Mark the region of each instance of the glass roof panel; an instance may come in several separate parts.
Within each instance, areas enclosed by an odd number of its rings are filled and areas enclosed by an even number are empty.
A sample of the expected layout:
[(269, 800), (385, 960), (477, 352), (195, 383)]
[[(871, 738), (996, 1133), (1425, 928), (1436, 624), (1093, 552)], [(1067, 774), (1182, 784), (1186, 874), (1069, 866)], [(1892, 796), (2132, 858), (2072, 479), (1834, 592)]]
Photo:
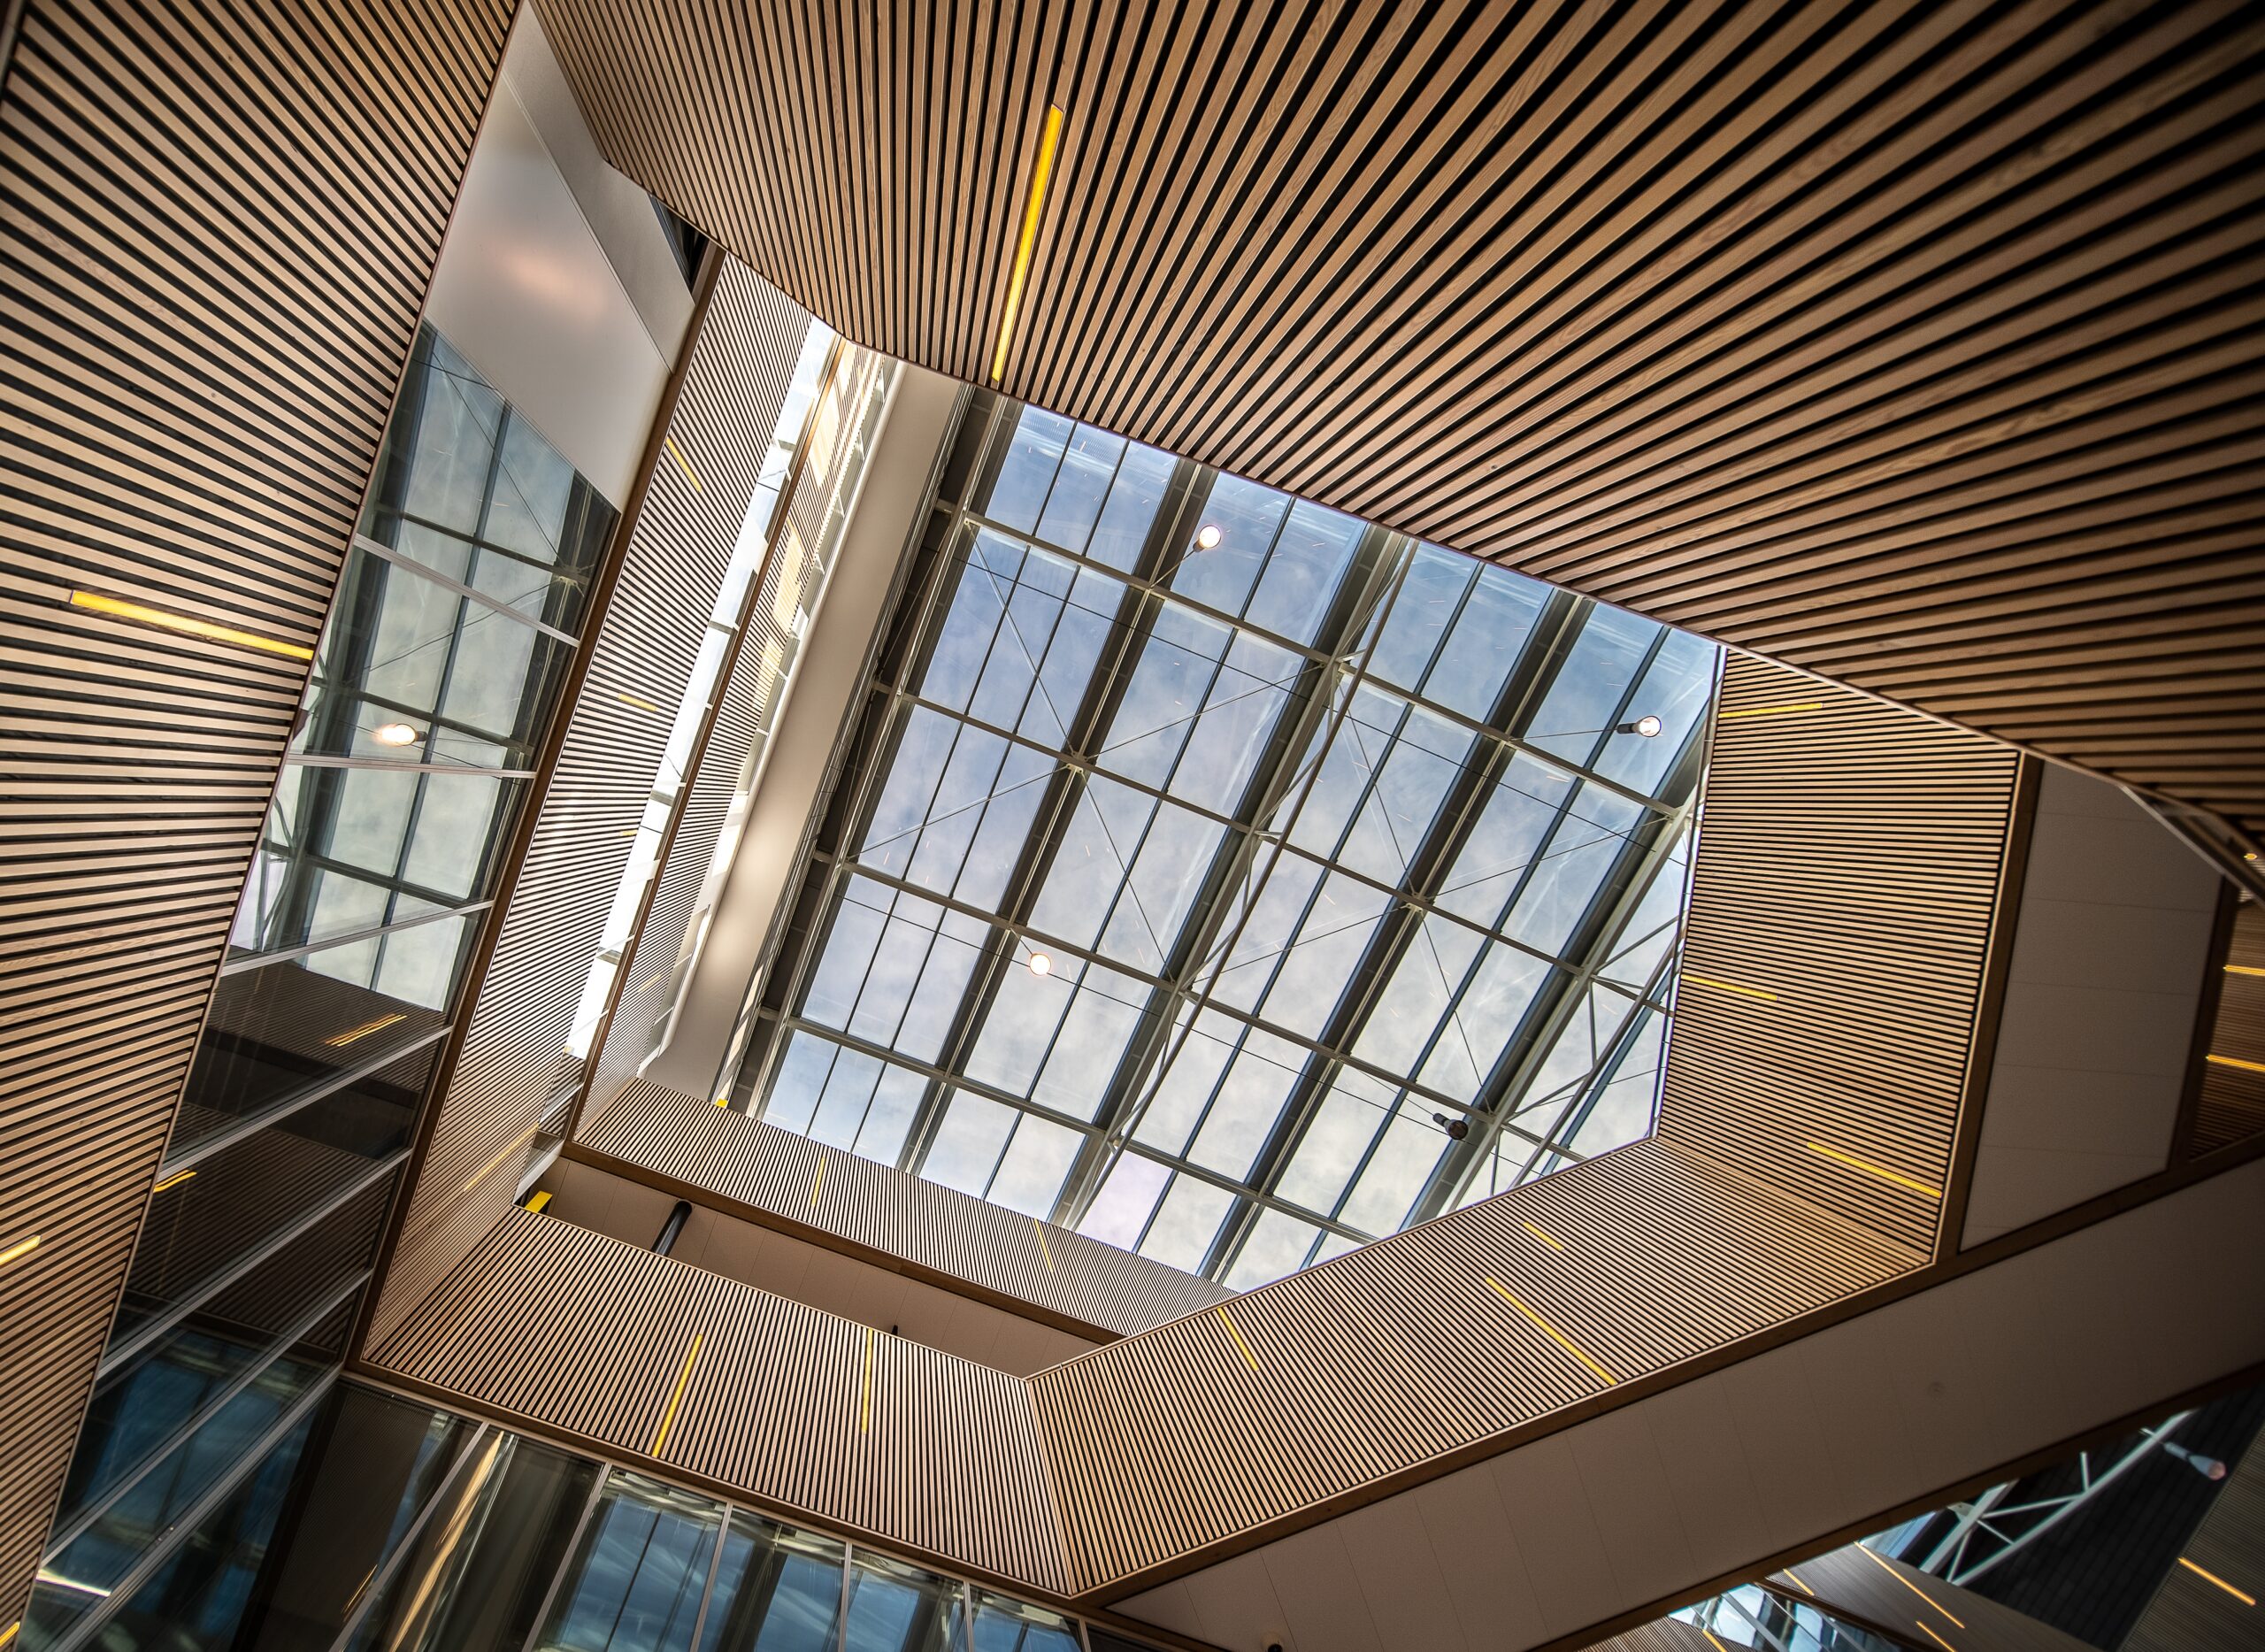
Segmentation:
[(804, 874), (810, 906), (763, 982), (738, 1096), (769, 1118), (1175, 1265), (1248, 1286), (1648, 1131), (1684, 895), (1685, 842), (1718, 651), (1702, 641), (1048, 414), (979, 397), (948, 473), (971, 479), (933, 518), (929, 572), (904, 595), (908, 646), (873, 694)]

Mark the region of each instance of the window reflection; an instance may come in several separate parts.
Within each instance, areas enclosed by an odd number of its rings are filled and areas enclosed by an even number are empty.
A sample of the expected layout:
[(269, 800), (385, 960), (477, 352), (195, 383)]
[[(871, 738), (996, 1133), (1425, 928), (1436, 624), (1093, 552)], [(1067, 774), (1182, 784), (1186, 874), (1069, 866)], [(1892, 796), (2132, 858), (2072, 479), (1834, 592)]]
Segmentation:
[[(1681, 917), (1680, 872), (1664, 870), (1693, 792), (1718, 651), (1702, 641), (1041, 411), (982, 402), (948, 473), (971, 479), (935, 548), (925, 621), (892, 693), (876, 698), (810, 936), (772, 972), (741, 1079), (772, 1120), (1178, 1264), (1249, 1284), (1448, 1207), (1513, 1161), (1524, 1174), (1649, 1126), (1640, 1061), (1621, 1064), (1633, 1012), (1659, 1010)], [(1642, 963), (1641, 982), (1611, 977), (1631, 1015), (1608, 1018), (1586, 972)], [(1577, 1063), (1570, 1027), (1609, 1019), (1614, 1054)]]

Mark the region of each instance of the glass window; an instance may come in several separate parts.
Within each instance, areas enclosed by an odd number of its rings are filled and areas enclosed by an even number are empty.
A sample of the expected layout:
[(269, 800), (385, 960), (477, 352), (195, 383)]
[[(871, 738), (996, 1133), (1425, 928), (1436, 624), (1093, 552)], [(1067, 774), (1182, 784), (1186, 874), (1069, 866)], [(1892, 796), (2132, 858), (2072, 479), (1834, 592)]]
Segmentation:
[[(326, 1373), (323, 1362), (288, 1357), (275, 1360), (205, 1423), (177, 1445), (42, 1567), (25, 1625), (31, 1645), (47, 1645), (75, 1620), (111, 1597), (112, 1591), (203, 1497), (241, 1465), (252, 1448)], [(216, 1512), (173, 1548), (171, 1558), (112, 1617), (126, 1645), (157, 1645), (156, 1631), (185, 1628), (195, 1632), (188, 1645), (227, 1644), (242, 1600), (268, 1537), (307, 1425), (305, 1419)]]
[[(1449, 1207), (1480, 1180), (1569, 1161), (1630, 1117), (1612, 1054), (1540, 1082), (1580, 983), (1600, 974), (1632, 1003), (1659, 992), (1680, 933), (1681, 867), (1671, 849), (1693, 797), (1692, 752), (1715, 680), (1713, 645), (1071, 421), (987, 396), (963, 426), (903, 646), (856, 736), (846, 809), (818, 822), (815, 939), (799, 930), (749, 1014), (776, 1030), (741, 1045), (766, 1118), (1156, 1258), (1249, 1283)], [(1616, 732), (1654, 715), (1658, 736)], [(1462, 1146), (1440, 1121), (1469, 1120)]]
[(844, 1652), (940, 1652), (965, 1644), (959, 1620), (964, 1610), (963, 1585), (861, 1548), (853, 1551), (848, 1571)]
[(418, 1536), (370, 1602), (347, 1645), (354, 1652), (479, 1652), (524, 1645), (565, 1560), (598, 1471), (596, 1464), (521, 1437), (496, 1433), (472, 1447), (473, 1459), (443, 1492)]
[(588, 1518), (535, 1644), (545, 1652), (689, 1652), (725, 1511), (721, 1504), (633, 1473), (618, 1471), (610, 1476)]
[(747, 1510), (734, 1510), (730, 1518), (696, 1652), (834, 1652), (841, 1630), (845, 1582), (843, 1545), (827, 1537), (777, 1525)]

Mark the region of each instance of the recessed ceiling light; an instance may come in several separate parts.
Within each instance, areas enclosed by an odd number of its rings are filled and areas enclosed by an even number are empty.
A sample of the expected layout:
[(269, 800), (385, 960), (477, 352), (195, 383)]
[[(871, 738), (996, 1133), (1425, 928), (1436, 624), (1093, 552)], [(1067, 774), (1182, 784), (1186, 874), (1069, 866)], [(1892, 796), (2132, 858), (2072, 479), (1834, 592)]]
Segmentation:
[(1208, 551), (1217, 547), (1223, 540), (1223, 531), (1217, 525), (1207, 523), (1201, 527), (1194, 537), (1197, 549)]
[(1049, 956), (1042, 952), (1033, 951), (1028, 960), (1028, 966), (1033, 974), (1044, 976), (1050, 974), (1051, 962)]
[(393, 722), (379, 726), (372, 731), (372, 738), (379, 744), (390, 747), (402, 747), (416, 743), (421, 737), (418, 730), (405, 723)]

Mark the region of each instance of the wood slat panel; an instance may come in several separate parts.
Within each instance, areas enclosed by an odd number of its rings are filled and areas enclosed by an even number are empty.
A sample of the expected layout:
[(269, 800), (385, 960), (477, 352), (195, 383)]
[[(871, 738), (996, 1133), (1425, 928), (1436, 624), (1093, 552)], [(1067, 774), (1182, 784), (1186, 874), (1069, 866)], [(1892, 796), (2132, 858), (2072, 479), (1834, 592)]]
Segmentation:
[(1055, 1511), (1027, 1387), (1021, 1380), (547, 1217), (511, 1209), (444, 1284), (374, 1355), (380, 1371), (756, 1500), (779, 1512), (885, 1540), (949, 1565), (1059, 1597), (1066, 1592)]
[(2225, 1651), (2265, 1644), (2265, 1624), (2260, 1624), (2258, 1609), (2209, 1579), (2214, 1577), (2256, 1601), (2265, 1597), (2265, 1439), (2253, 1444), (2224, 1484), (2183, 1551), (2193, 1568), (2174, 1564), (2142, 1616), (2122, 1643), (2121, 1652), (2185, 1652), (2199, 1647)]
[(2117, 4), (2050, 0), (1986, 12), (1897, 0), (1412, 6), (1298, 0), (1171, 11), (1117, 0), (951, 0), (851, 27), (782, 0), (535, 0), (608, 156), (856, 341), (977, 383), (987, 381), (1047, 103), (1065, 110), (1061, 148), (1002, 385), (1010, 394), (1959, 720), (2265, 829), (2265, 514), (2259, 181), (2265, 22), (2231, 0)]
[(2249, 899), (2236, 909), (2218, 985), (2218, 1001), (2206, 1052), (2200, 1092), (2187, 1149), (2190, 1154), (2207, 1153), (2246, 1141), (2265, 1131), (2265, 906)]
[(1763, 1586), (1793, 1605), (1820, 1608), (1831, 1616), (1888, 1637), (1897, 1646), (1928, 1648), (1953, 1643), (1962, 1652), (2088, 1652), (2085, 1641), (1986, 1597), (1853, 1544), (1765, 1579)]
[(641, 1168), (738, 1215), (975, 1295), (1089, 1338), (1107, 1340), (1196, 1312), (1232, 1295), (1213, 1283), (1049, 1224), (640, 1079), (631, 1084), (578, 1145), (592, 1155)]
[(772, 729), (786, 688), (794, 614), (814, 607), (825, 577), (820, 554), (830, 530), (837, 537), (864, 472), (864, 455), (849, 455), (862, 415), (882, 403), (898, 368), (873, 351), (843, 350), (810, 415), (798, 468), (776, 508), (771, 545), (748, 596), (747, 609), (712, 718), (699, 743), (695, 769), (672, 833), (650, 904), (634, 932), (617, 1006), (603, 1031), (587, 1095), (602, 1103), (618, 1095), (653, 1052), (695, 904), (708, 877), (730, 807), (757, 741)]
[(572, 1022), (750, 497), (809, 319), (806, 312), (736, 261), (726, 258), (695, 325), (662, 449), (652, 457), (610, 598), (586, 643), (589, 659), (515, 885), (506, 893), (495, 949), (466, 1023), (366, 1335), (381, 1341), (511, 1205), (521, 1166), (553, 1099), (577, 1072), (566, 1050)]
[(1355, 1250), (1197, 1315), (1083, 1354), (1030, 1378), (1063, 1510), (1071, 1575), (1079, 1588), (1131, 1593), (1179, 1570), (1205, 1549), (1501, 1446), (1521, 1425), (1827, 1304), (1915, 1266), (1919, 1257), (1662, 1141), (1639, 1142)]
[(0, 1251), (36, 1234), (39, 1249), (0, 1268), (0, 1626), (19, 1615), (49, 1523), (307, 670), (306, 659), (151, 627), (67, 605), (80, 588), (311, 649), (326, 610), (503, 43), (511, 7), (501, 0), (181, 5), (152, 0), (30, 0), (8, 59), (0, 118), (0, 872), (7, 890), (0, 929)]
[(1919, 1250), (1935, 1245), (1974, 1049), (2015, 810), (2019, 757), (1999, 744), (1759, 660), (1729, 657), (1719, 697), (1661, 1103), (1660, 1133)]

